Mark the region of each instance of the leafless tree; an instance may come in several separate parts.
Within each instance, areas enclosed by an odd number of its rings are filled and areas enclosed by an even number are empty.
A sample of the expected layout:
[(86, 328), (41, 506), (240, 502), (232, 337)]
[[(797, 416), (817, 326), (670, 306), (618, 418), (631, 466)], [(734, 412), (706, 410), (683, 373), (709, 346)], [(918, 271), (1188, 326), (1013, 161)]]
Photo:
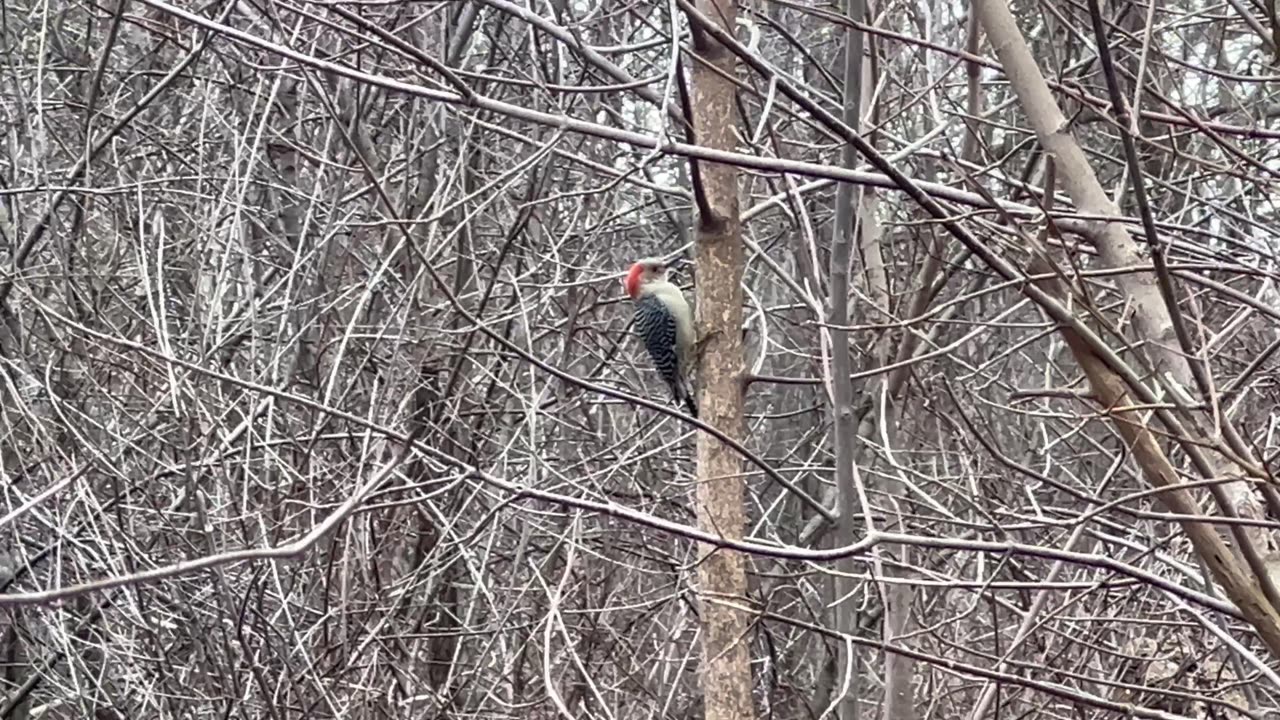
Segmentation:
[[(411, 718), (901, 720), (1049, 717), (1265, 718), (1280, 711), (1280, 493), (1275, 486), (1280, 308), (1275, 257), (1280, 23), (1271, 2), (1002, 0), (694, 1), (221, 2), (16, 0), (0, 4), (0, 659), (0, 718)], [(635, 338), (618, 278), (632, 259), (682, 256), (701, 331), (698, 420), (672, 405)]]

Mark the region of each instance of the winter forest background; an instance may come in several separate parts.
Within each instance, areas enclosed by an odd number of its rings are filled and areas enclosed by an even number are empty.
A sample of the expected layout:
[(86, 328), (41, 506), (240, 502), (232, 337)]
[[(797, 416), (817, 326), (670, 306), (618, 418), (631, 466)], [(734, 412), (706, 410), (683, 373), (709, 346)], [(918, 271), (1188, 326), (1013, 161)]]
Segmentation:
[[(1280, 20), (1265, 0), (740, 0), (476, 0), (379, 2), (284, 0), (6, 0), (0, 7), (0, 534), (0, 718), (311, 718), (779, 720), (1274, 717), (1280, 710), (1280, 495), (1275, 486), (1280, 315), (1276, 260)], [(630, 331), (631, 307), (617, 280), (633, 259), (672, 256), (711, 342), (701, 420), (741, 443), (736, 451), (680, 416)]]

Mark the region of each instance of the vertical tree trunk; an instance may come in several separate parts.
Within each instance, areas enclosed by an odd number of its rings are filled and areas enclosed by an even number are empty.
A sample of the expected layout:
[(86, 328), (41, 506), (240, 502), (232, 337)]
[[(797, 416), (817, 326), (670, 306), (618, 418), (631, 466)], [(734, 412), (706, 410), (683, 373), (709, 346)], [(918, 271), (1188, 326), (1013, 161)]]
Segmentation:
[[(833, 430), (832, 434), (838, 519), (832, 542), (836, 546), (853, 545), (862, 522), (855, 473), (857, 419), (855, 415), (849, 330), (841, 329), (850, 323), (848, 302), (854, 226), (854, 186), (842, 182), (837, 189), (832, 234), (828, 311), (832, 350), (830, 381)], [(859, 712), (858, 648), (850, 643), (841, 643), (831, 684), (833, 709), (838, 720), (857, 720)], [(858, 128), (861, 112), (864, 40), (860, 30), (850, 27), (845, 30), (843, 122)], [(860, 581), (856, 579), (858, 562), (850, 556), (836, 563), (840, 574), (834, 575), (834, 626), (841, 634), (857, 634), (858, 602), (853, 596)], [(865, 14), (865, 0), (847, 0), (850, 19), (861, 22)], [(857, 156), (853, 146), (846, 144), (842, 152), (842, 166), (856, 168)]]
[[(699, 336), (703, 338), (698, 376), (699, 413), (702, 420), (738, 440), (745, 435), (743, 385), (745, 362), (742, 337), (744, 253), (741, 235), (737, 169), (728, 165), (699, 163), (694, 174), (695, 191), (700, 197), (695, 241), (698, 283), (695, 298)], [(706, 720), (748, 720), (754, 716), (747, 637), (749, 617), (727, 603), (742, 604), (748, 591), (743, 554), (703, 546), (699, 552), (706, 554), (697, 567), (701, 602), (704, 712)], [(731, 80), (736, 74), (737, 58), (710, 36), (695, 30), (692, 47), (704, 62), (692, 61), (692, 100), (694, 135), (699, 144), (721, 150), (735, 150), (735, 90)], [(741, 457), (717, 439), (700, 432), (697, 444), (697, 514), (700, 528), (734, 540), (743, 536), (745, 521)], [(735, 31), (736, 8), (733, 0), (697, 0), (696, 8), (729, 32)]]

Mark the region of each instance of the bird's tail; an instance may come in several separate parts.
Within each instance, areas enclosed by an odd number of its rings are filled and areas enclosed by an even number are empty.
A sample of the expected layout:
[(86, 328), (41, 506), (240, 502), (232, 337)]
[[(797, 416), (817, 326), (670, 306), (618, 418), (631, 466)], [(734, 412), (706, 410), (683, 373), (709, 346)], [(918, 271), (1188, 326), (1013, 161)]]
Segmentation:
[(675, 378), (669, 382), (673, 398), (678, 403), (683, 403), (689, 415), (694, 418), (698, 418), (698, 410), (691, 385), (687, 382), (679, 378)]
[(698, 408), (691, 394), (686, 393), (684, 399), (687, 410), (690, 416), (696, 419), (698, 418)]

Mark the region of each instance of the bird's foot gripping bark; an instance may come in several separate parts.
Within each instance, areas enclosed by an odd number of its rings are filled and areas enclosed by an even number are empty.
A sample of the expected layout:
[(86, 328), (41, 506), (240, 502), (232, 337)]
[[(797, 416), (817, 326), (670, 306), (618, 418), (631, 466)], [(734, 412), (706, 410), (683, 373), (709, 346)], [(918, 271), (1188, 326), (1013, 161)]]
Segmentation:
[(703, 335), (695, 341), (694, 348), (695, 366), (700, 364), (702, 356), (706, 349), (707, 343), (712, 339), (721, 334), (720, 330), (714, 330)]

